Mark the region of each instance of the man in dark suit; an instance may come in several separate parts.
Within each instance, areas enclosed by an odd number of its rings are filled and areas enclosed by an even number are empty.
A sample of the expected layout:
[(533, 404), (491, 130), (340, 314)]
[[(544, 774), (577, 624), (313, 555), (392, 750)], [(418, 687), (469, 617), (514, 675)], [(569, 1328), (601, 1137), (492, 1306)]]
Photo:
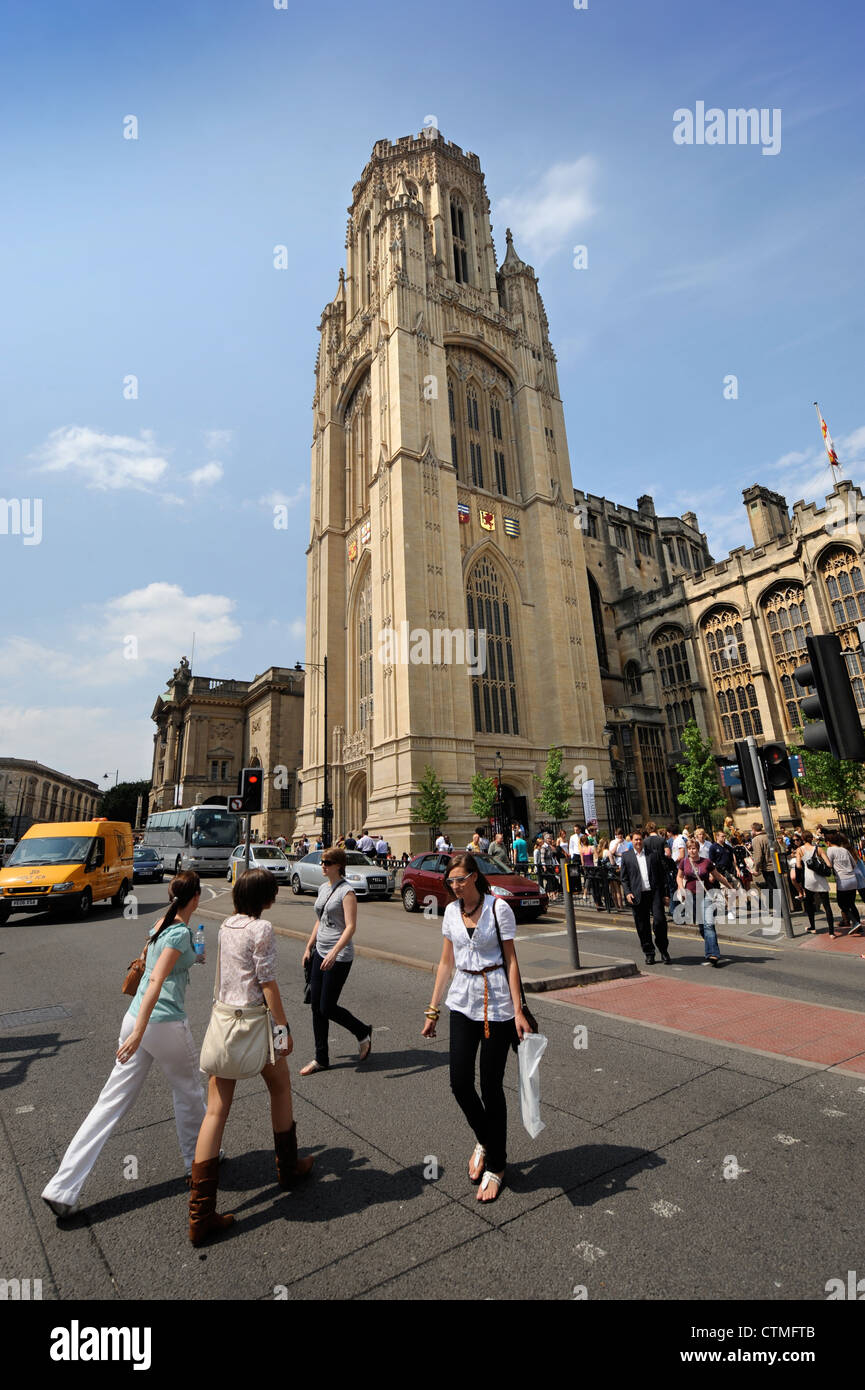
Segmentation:
[(642, 832), (635, 831), (632, 838), (632, 847), (625, 851), (621, 860), (621, 883), (626, 902), (632, 907), (636, 927), (647, 965), (655, 963), (655, 944), (665, 964), (671, 963), (668, 947), (668, 936), (664, 905), (666, 876), (660, 852), (645, 850)]

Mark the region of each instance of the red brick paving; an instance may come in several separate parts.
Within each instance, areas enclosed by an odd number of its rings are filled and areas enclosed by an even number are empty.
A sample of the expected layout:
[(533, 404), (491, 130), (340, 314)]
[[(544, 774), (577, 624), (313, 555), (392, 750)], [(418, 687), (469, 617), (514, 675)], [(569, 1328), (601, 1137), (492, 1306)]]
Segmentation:
[[(638, 1022), (649, 1023), (798, 1060), (829, 1065), (842, 1065), (845, 1070), (865, 1075), (865, 1014), (728, 988), (646, 976), (642, 976), (550, 992), (552, 998)], [(865, 1000), (865, 962), (862, 966), (863, 996)]]
[(865, 955), (865, 937), (857, 935), (853, 936), (837, 936), (833, 939), (825, 931), (809, 936), (799, 944), (801, 949), (813, 949), (840, 954)]

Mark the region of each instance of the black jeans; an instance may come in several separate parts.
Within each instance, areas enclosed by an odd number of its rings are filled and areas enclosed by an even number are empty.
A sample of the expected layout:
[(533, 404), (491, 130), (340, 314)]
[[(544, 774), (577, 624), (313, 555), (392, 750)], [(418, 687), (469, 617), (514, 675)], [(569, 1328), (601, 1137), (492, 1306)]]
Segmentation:
[[(450, 1015), (450, 1082), (452, 1091), (478, 1141), (486, 1151), (485, 1168), (497, 1173), (502, 1172), (506, 1165), (507, 1109), (503, 1085), (504, 1072), (511, 1043), (515, 1035), (514, 1020), (489, 1023), (490, 1037), (485, 1039), (483, 1021), (475, 1021), (454, 1009)], [(475, 1063), (480, 1047), (480, 1097), (475, 1087)]]
[(824, 893), (806, 889), (804, 891), (804, 906), (810, 927), (815, 928), (815, 906), (822, 905), (830, 931), (834, 931), (834, 921), (828, 889)]
[(858, 926), (861, 919), (856, 904), (856, 887), (852, 889), (843, 891), (839, 889), (837, 891), (837, 902), (841, 912), (845, 914), (852, 926)]
[(362, 1023), (347, 1010), (338, 1004), (340, 994), (349, 974), (353, 961), (337, 962), (327, 971), (321, 971), (322, 959), (314, 946), (312, 954), (312, 970), (310, 980), (311, 1001), (315, 1050), (315, 1060), (322, 1066), (329, 1066), (328, 1040), (329, 1022), (333, 1021), (346, 1028), (359, 1042), (370, 1034), (371, 1026)]

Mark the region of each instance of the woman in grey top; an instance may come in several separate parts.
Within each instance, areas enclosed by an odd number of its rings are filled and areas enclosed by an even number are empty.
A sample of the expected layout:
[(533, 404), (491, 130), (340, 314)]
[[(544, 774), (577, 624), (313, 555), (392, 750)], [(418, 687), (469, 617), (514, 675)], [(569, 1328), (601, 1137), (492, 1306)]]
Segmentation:
[(321, 862), (326, 878), (316, 899), (315, 910), (317, 920), (303, 957), (304, 965), (311, 959), (310, 989), (315, 1045), (315, 1059), (300, 1070), (303, 1077), (329, 1067), (328, 1039), (329, 1021), (334, 1021), (352, 1033), (359, 1043), (359, 1060), (364, 1062), (371, 1049), (371, 1025), (363, 1024), (337, 1002), (350, 971), (354, 955), (353, 939), (357, 921), (357, 898), (343, 876), (347, 860), (345, 850), (332, 848), (323, 852)]
[(857, 883), (855, 873), (856, 862), (847, 838), (841, 832), (829, 832), (826, 837), (828, 843), (827, 856), (835, 874), (837, 885), (837, 901), (843, 915), (842, 925), (849, 925), (848, 935), (862, 934), (861, 922), (856, 903)]

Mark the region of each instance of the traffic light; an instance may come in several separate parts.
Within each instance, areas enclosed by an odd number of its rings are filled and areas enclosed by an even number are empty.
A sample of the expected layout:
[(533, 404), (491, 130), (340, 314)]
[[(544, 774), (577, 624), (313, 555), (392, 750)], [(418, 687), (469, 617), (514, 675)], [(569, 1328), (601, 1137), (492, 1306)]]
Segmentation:
[(802, 712), (808, 718), (819, 722), (804, 725), (803, 740), (805, 748), (831, 752), (835, 758), (860, 762), (865, 761), (865, 740), (847, 667), (837, 634), (806, 637), (809, 661), (794, 672), (795, 682), (804, 689), (813, 687), (816, 693), (800, 700)]
[(261, 767), (242, 769), (239, 780), (239, 793), (242, 802), (241, 809), (244, 813), (256, 814), (261, 812), (262, 806), (263, 777)]
[(767, 743), (758, 750), (764, 768), (767, 786), (775, 790), (788, 790), (794, 788), (795, 780), (790, 765), (788, 752), (785, 745), (781, 743)]
[(743, 801), (746, 806), (760, 806), (760, 799), (749, 747), (746, 741), (736, 741), (734, 747), (736, 760), (738, 764), (742, 789)]

